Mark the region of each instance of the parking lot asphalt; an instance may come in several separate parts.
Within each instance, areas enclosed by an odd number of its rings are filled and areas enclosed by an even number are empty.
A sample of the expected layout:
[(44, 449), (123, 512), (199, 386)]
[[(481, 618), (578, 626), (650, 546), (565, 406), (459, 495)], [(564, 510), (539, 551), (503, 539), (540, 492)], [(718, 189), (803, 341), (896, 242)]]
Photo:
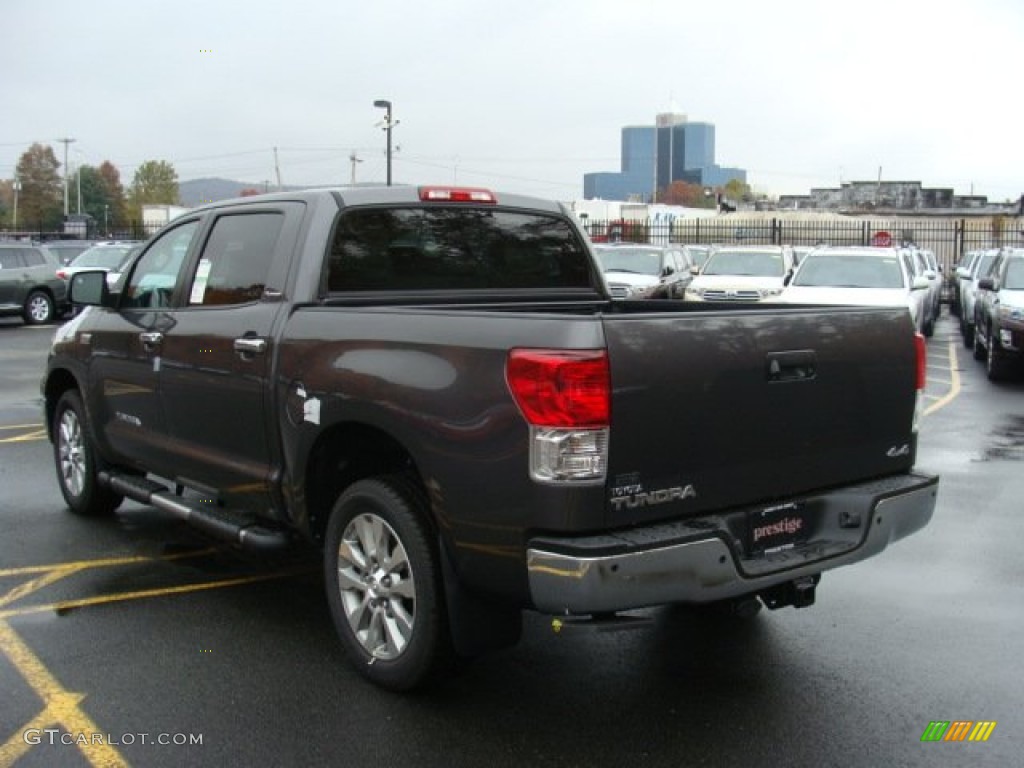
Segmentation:
[[(368, 686), (344, 661), (326, 610), (317, 553), (299, 550), (273, 561), (255, 560), (213, 545), (158, 510), (130, 503), (111, 520), (81, 520), (66, 513), (53, 476), (52, 460), (39, 415), (37, 385), (49, 335), (43, 330), (0, 327), (0, 717), (0, 766), (129, 765), (438, 765), (765, 765), (1012, 765), (1024, 730), (1024, 707), (1014, 682), (1024, 670), (1015, 642), (1024, 628), (1024, 575), (1015, 543), (1024, 531), (1019, 500), (1024, 492), (1024, 432), (1024, 381), (991, 385), (960, 345), (954, 324), (945, 317), (928, 345), (927, 387), (918, 466), (943, 476), (936, 516), (929, 528), (870, 561), (825, 575), (814, 608), (768, 612), (742, 624), (672, 607), (649, 612), (650, 625), (625, 633), (555, 632), (550, 619), (530, 614), (521, 646), (475, 661), (436, 689), (414, 696), (396, 696)], [(931, 744), (920, 741), (931, 721), (996, 722), (986, 743)]]

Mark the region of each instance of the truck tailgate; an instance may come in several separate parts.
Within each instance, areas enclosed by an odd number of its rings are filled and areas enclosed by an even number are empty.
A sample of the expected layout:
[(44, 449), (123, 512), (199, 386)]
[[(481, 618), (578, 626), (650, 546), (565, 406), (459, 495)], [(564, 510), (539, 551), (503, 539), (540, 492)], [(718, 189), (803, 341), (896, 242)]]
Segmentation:
[(757, 501), (767, 504), (820, 489), (905, 471), (913, 466), (916, 450), (915, 415), (917, 363), (912, 323), (906, 308), (774, 307), (707, 309), (678, 304), (673, 311), (653, 312), (631, 312), (629, 307), (603, 318), (612, 379), (611, 436), (608, 470), (607, 523), (616, 526), (704, 512)]

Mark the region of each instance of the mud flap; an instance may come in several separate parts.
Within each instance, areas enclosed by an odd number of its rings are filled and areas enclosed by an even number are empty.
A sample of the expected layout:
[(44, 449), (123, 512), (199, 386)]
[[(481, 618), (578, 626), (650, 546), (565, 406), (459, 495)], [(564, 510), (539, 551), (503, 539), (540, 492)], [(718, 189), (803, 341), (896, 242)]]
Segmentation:
[(519, 642), (522, 632), (522, 611), (513, 607), (498, 605), (493, 601), (474, 595), (463, 586), (455, 571), (443, 541), (438, 541), (450, 631), (453, 645), (457, 654), (465, 658), (477, 657), (487, 652), (513, 646)]

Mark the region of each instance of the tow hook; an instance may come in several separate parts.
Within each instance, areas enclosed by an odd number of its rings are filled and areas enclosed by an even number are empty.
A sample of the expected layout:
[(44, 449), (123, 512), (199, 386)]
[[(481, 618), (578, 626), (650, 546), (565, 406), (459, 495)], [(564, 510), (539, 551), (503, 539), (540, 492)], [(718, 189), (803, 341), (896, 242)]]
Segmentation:
[(820, 574), (797, 578), (790, 582), (775, 586), (765, 591), (760, 594), (761, 599), (768, 608), (774, 610), (787, 606), (792, 606), (796, 608), (801, 608), (813, 605), (815, 601), (815, 589), (820, 579)]

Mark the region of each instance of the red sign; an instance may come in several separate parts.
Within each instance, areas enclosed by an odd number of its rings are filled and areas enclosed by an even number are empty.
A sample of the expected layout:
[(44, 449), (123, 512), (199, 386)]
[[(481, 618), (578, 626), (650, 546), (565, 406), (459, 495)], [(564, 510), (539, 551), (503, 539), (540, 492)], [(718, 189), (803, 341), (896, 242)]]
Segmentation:
[(892, 238), (890, 233), (886, 231), (878, 231), (872, 236), (871, 245), (877, 247), (892, 247)]

